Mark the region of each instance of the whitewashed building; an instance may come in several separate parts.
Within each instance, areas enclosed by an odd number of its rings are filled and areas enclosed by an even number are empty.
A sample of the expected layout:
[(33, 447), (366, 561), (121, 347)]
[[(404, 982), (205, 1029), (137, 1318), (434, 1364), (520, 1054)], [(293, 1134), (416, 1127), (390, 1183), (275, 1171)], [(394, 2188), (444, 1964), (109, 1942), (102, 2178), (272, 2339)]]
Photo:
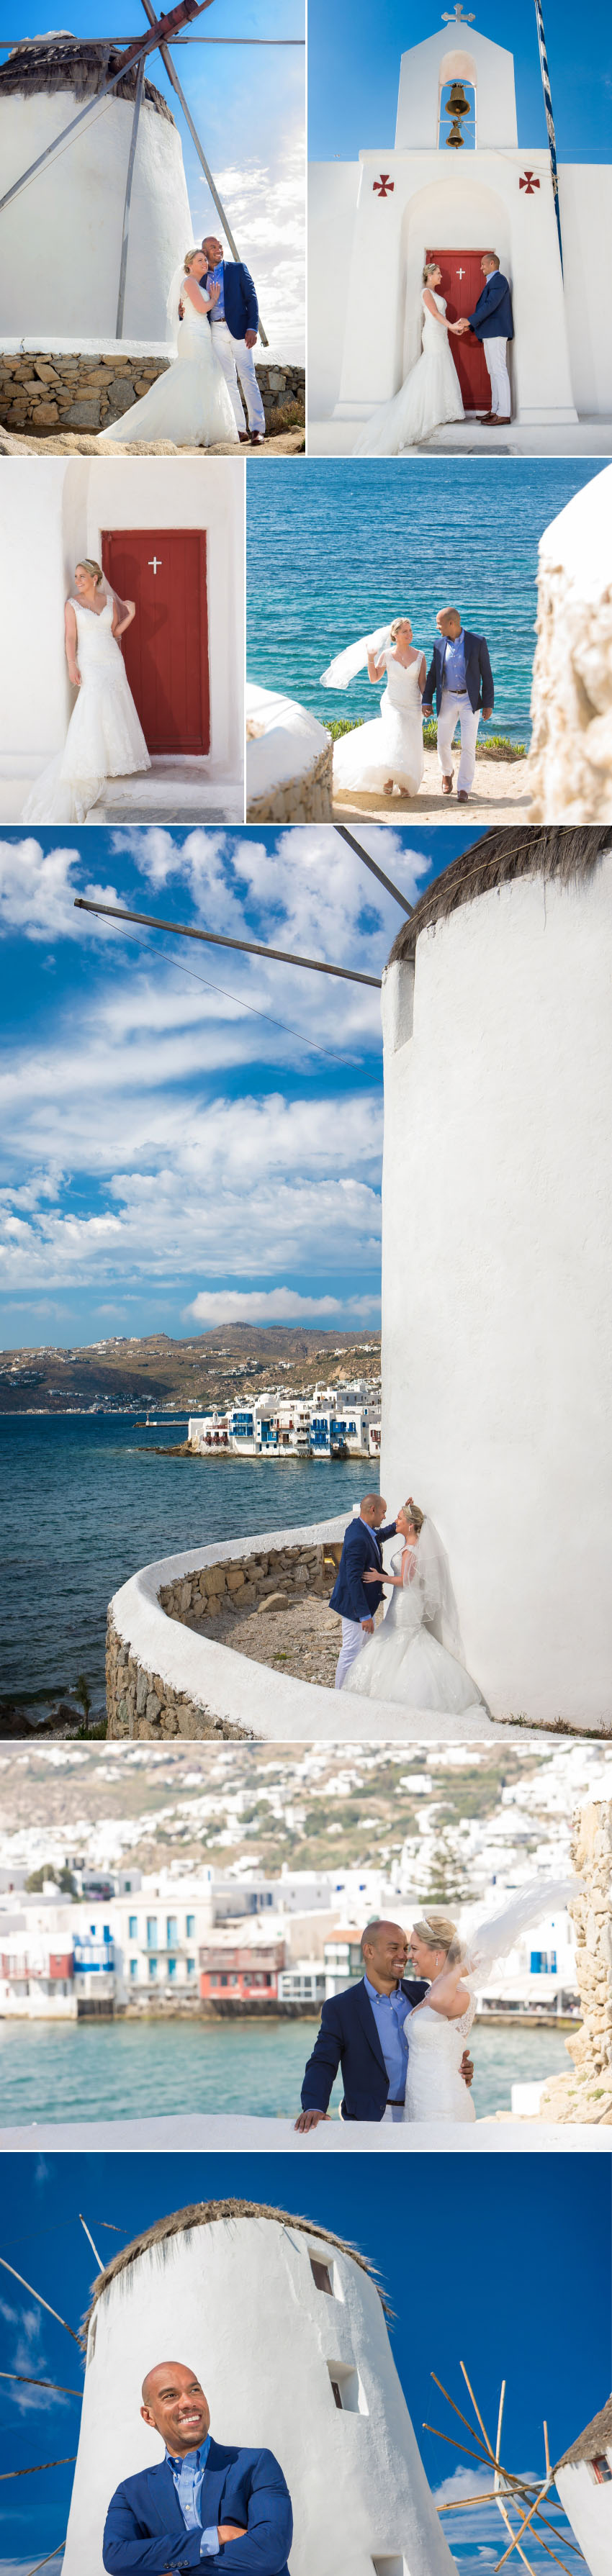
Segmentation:
[[(77, 348), (112, 345), (116, 324), (124, 201), (132, 131), (136, 75), (135, 71), (83, 120), (79, 130), (13, 200), (0, 217), (2, 245), (0, 316), (1, 335), (74, 342)], [(166, 344), (170, 336), (165, 304), (172, 275), (191, 239), (191, 220), (180, 137), (168, 103), (147, 75), (140, 114), (131, 199), (125, 309), (126, 344)], [(0, 80), (0, 161), (3, 194), (23, 175), (103, 85), (111, 49), (82, 40), (49, 36), (23, 42), (2, 64)]]
[(171, 2350), (197, 2371), (208, 2398), (213, 2436), (225, 2443), (272, 2449), (284, 2472), (294, 2508), (293, 2576), (405, 2576), (452, 2576), (452, 2559), (430, 2492), (394, 2362), (381, 2293), (363, 2257), (302, 2219), (236, 2199), (178, 2211), (118, 2255), (97, 2282), (89, 2322), (83, 2407), (64, 2561), (64, 2576), (103, 2576), (101, 2549), (106, 2506), (119, 2481), (162, 2457), (160, 2440), (140, 2419), (140, 2388), (145, 2371)]
[[(602, 313), (600, 264), (592, 245), (606, 240), (612, 221), (612, 171), (608, 166), (560, 165), (559, 198), (564, 264), (562, 270), (547, 143), (519, 139), (513, 55), (470, 24), (461, 5), (433, 34), (401, 55), (395, 139), (368, 140), (357, 161), (311, 164), (309, 179), (309, 403), (312, 422), (359, 422), (393, 395), (420, 354), (422, 269), (426, 259), (439, 258), (451, 316), (471, 312), (482, 285), (478, 263), (485, 250), (495, 250), (512, 287), (515, 333), (510, 359), (514, 416), (529, 447), (529, 431), (566, 432), (582, 418), (602, 425), (612, 420), (612, 331), (609, 305)], [(453, 341), (466, 411), (488, 408), (488, 382), (476, 347)], [(453, 130), (450, 90), (454, 83), (465, 101)], [(367, 94), (367, 61), (364, 56), (364, 98)], [(474, 420), (466, 433), (473, 445)]]
[[(79, 561), (93, 558), (122, 597), (135, 597), (137, 616), (126, 637), (135, 639), (126, 667), (151, 758), (151, 771), (128, 779), (108, 781), (92, 821), (128, 812), (133, 820), (198, 818), (242, 819), (243, 711), (244, 513), (243, 467), (238, 458), (105, 456), (38, 457), (34, 475), (31, 458), (4, 458), (0, 562), (2, 594), (12, 604), (0, 638), (0, 820), (18, 822), (28, 787), (63, 748), (74, 700), (65, 657), (64, 612)], [(162, 660), (172, 674), (167, 687), (161, 686)]]
[(555, 2471), (555, 2483), (558, 2494), (591, 2576), (608, 2576), (612, 2562), (612, 2396), (601, 2411), (563, 2456)]
[[(383, 1189), (383, 1492), (392, 1496), (405, 1489), (407, 1462), (413, 1494), (441, 1530), (456, 1594), (465, 1660), (495, 1716), (609, 1731), (612, 1720), (612, 1611), (608, 1534), (612, 1509), (612, 1382), (609, 1323), (612, 1205), (609, 1141), (612, 1116), (612, 833), (505, 832), (483, 836), (429, 888), (396, 941), (383, 982), (385, 1117)], [(406, 1276), (410, 1277), (410, 1332), (406, 1333)]]

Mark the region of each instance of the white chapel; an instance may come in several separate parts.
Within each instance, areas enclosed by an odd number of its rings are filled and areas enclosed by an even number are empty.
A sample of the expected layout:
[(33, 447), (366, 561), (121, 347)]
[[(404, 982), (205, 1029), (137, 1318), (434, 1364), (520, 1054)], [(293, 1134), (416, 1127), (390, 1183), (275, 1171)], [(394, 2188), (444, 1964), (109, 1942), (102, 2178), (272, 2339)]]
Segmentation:
[[(612, 421), (612, 305), (602, 298), (602, 266), (612, 226), (612, 167), (561, 164), (558, 174), (561, 249), (547, 142), (532, 145), (518, 137), (513, 54), (477, 31), (474, 17), (458, 1), (443, 14), (440, 30), (401, 55), (395, 144), (365, 146), (356, 162), (311, 163), (309, 178), (309, 401), (314, 449), (342, 452), (352, 445), (351, 428), (394, 394), (420, 353), (422, 272), (425, 259), (438, 258), (451, 319), (472, 312), (482, 285), (480, 261), (484, 251), (495, 251), (512, 290), (515, 336), (510, 352), (514, 428), (521, 449), (579, 449), (588, 423), (595, 431), (586, 444), (607, 449), (606, 428)], [(476, 413), (488, 408), (488, 380), (479, 343), (473, 337), (452, 342), (467, 419), (459, 428), (436, 433), (436, 443), (474, 446)]]

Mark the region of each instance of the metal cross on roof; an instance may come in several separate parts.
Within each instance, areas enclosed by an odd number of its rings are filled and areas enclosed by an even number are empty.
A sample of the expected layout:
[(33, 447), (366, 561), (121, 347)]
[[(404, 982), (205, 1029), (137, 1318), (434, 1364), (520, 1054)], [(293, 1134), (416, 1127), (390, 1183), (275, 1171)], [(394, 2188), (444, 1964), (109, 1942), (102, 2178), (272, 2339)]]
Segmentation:
[(460, 0), (456, 0), (455, 10), (452, 17), (445, 12), (442, 13), (443, 23), (449, 26), (458, 25), (471, 25), (475, 23), (474, 13), (465, 13)]
[[(168, 48), (168, 40), (181, 37), (182, 31), (212, 5), (212, 0), (177, 0), (177, 5), (157, 17), (150, 0), (141, 0), (150, 27), (140, 37), (127, 42), (120, 38), (115, 41), (120, 48), (115, 69), (79, 110), (77, 114), (0, 198), (0, 213), (53, 157), (92, 113), (98, 112), (101, 100), (110, 95), (130, 69), (137, 74), (125, 192), (117, 304), (116, 337), (121, 340), (123, 333), (130, 207), (139, 122), (145, 79), (145, 64), (149, 56), (158, 48), (171, 84), (179, 100), (233, 259), (239, 261), (239, 253)], [(270, 345), (260, 320), (259, 336), (264, 348)]]

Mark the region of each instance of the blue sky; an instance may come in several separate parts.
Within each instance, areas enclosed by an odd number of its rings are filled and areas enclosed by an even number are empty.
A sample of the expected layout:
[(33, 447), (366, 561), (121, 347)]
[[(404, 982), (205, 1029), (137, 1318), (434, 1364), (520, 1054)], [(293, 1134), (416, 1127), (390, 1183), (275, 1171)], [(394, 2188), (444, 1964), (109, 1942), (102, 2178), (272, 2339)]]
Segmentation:
[[(377, 2166), (367, 2157), (311, 2162), (273, 2157), (115, 2155), (4, 2158), (0, 2251), (77, 2330), (97, 2268), (77, 2215), (81, 2209), (104, 2261), (162, 2215), (200, 2199), (234, 2195), (274, 2204), (328, 2228), (366, 2253), (377, 2266), (395, 2312), (392, 2348), (430, 2484), (438, 2495), (459, 2497), (465, 2472), (473, 2494), (480, 2472), (422, 2430), (423, 2418), (468, 2440), (430, 2381), (433, 2370), (466, 2413), (470, 2411), (459, 2366), (463, 2358), (488, 2427), (496, 2422), (500, 2380), (507, 2376), (504, 2463), (514, 2470), (540, 2470), (543, 2459), (542, 2418), (547, 2417), (552, 2459), (557, 2459), (607, 2397), (610, 2381), (609, 2303), (599, 2288), (611, 2276), (609, 2159), (572, 2155), (462, 2158), (460, 2187), (451, 2187), (457, 2166), (427, 2158), (388, 2162), (383, 2193)], [(78, 2391), (83, 2381), (79, 2356), (69, 2337), (7, 2273), (0, 2272), (0, 2368), (54, 2379)], [(22, 2576), (65, 2537), (72, 2470), (68, 2467), (4, 2485), (3, 2576)], [(2, 2469), (16, 2469), (74, 2454), (78, 2436), (79, 2400), (2, 2384)], [(504, 2543), (501, 2523), (489, 2525), (485, 2507), (446, 2519), (447, 2536), (463, 2576), (493, 2567)], [(538, 2571), (551, 2563), (533, 2554)]]
[[(444, 8), (452, 15), (453, 0), (380, 0), (374, 15), (369, 0), (321, 0), (309, 0), (309, 157), (313, 160), (354, 159), (362, 148), (394, 144), (400, 55), (440, 30)], [(591, 0), (587, 20), (572, 0), (542, 0), (559, 161), (609, 161), (612, 90), (612, 44), (608, 0)], [(532, 147), (546, 141), (534, 0), (475, 0), (473, 15), (478, 32), (514, 53), (519, 143)]]
[[(305, 0), (215, 0), (188, 32), (208, 41), (175, 46), (175, 66), (241, 253), (257, 279), (262, 317), (274, 355), (298, 362), (304, 355), (304, 111), (305, 55), (303, 44), (286, 42), (278, 46), (220, 44), (221, 37), (304, 39)], [(180, 131), (195, 240), (217, 223), (215, 211), (185, 120), (157, 53), (151, 59), (150, 78), (169, 100)], [(74, 35), (133, 37), (145, 20), (140, 0), (70, 0), (69, 25)], [(58, 12), (41, 10), (40, 0), (4, 0), (2, 26), (13, 39), (32, 37), (52, 27)]]
[[(73, 909), (77, 891), (380, 975), (402, 915), (329, 826), (278, 833), (149, 830), (6, 836), (0, 841), (0, 1118), (4, 1147), (0, 1194), (0, 1340), (3, 1346), (84, 1343), (112, 1334), (165, 1331), (178, 1336), (230, 1319), (377, 1323), (380, 1310), (380, 1165), (382, 1134), (380, 1004), (378, 991), (97, 921)], [(473, 830), (409, 833), (368, 824), (363, 843), (410, 900), (475, 836)]]

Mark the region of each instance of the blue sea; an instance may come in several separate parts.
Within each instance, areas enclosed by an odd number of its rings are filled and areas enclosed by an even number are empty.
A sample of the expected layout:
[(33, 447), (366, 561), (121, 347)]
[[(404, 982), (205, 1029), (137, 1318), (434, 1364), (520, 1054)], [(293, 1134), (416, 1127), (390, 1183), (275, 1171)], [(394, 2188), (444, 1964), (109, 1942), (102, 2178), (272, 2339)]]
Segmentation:
[(320, 674), (341, 647), (402, 611), (410, 615), (415, 639), (429, 652), (435, 636), (435, 613), (441, 605), (458, 605), (467, 626), (487, 635), (495, 682), (495, 728), (516, 742), (529, 742), (538, 542), (547, 526), (600, 467), (599, 460), (487, 458), (480, 460), (436, 458), (408, 460), (305, 460), (298, 474), (282, 461), (270, 462), (266, 474), (247, 475), (247, 669), (250, 680), (297, 698), (323, 720), (374, 715), (376, 694), (361, 674), (344, 692), (321, 689)]
[[(166, 2114), (179, 2114), (187, 2101), (192, 2111), (287, 2116), (298, 2112), (303, 2071), (313, 2045), (318, 2019), (212, 2022), (189, 2019), (53, 2023), (0, 2021), (0, 2089), (2, 2127), (43, 2120), (85, 2120), (153, 2117), (162, 2103)], [(510, 2108), (511, 2083), (543, 2078), (567, 2070), (568, 2058), (562, 2033), (550, 2029), (479, 2025), (472, 2033), (475, 2108), (481, 2118)], [(338, 2078), (331, 2099), (335, 2109), (343, 2088)]]
[[(163, 1556), (235, 1536), (247, 1535), (347, 1513), (363, 1488), (364, 1461), (311, 1462), (281, 1465), (233, 1457), (202, 1461), (153, 1455), (156, 1446), (186, 1438), (186, 1416), (138, 1432), (129, 1417), (79, 1416), (59, 1417), (0, 1417), (0, 1701), (42, 1720), (84, 1671), (92, 1696), (92, 1714), (103, 1715), (106, 1610), (111, 1595), (139, 1566)], [(377, 1471), (367, 1467), (370, 1485)]]

